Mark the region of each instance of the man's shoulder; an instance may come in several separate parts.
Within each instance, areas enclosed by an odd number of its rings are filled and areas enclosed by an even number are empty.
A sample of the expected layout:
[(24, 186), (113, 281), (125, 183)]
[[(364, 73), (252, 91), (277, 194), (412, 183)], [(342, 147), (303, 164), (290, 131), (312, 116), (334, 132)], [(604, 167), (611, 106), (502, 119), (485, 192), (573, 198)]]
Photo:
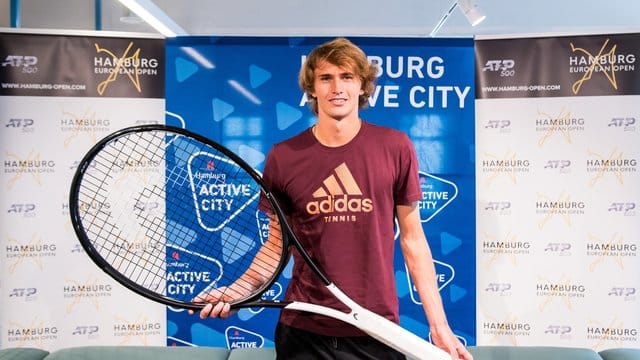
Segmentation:
[(273, 144), (272, 151), (286, 151), (290, 150), (295, 151), (299, 151), (312, 145), (313, 143), (313, 138), (310, 134), (310, 129), (306, 129), (301, 132), (297, 134)]
[(408, 135), (404, 132), (400, 130), (387, 126), (374, 124), (373, 123), (365, 122), (367, 127), (367, 131), (368, 135), (373, 135), (372, 137), (379, 138), (404, 140), (407, 139), (408, 141)]

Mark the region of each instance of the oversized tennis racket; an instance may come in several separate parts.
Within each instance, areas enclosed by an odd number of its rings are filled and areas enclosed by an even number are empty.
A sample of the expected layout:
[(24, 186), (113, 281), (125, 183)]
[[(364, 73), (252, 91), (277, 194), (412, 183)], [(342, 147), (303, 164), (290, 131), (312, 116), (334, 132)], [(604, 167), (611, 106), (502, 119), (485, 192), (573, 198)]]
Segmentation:
[[(447, 353), (394, 323), (358, 305), (332, 283), (310, 257), (295, 236), (275, 198), (264, 185), (260, 174), (238, 156), (226, 148), (200, 135), (178, 128), (161, 125), (146, 125), (122, 129), (102, 139), (83, 158), (72, 181), (69, 204), (72, 224), (83, 247), (94, 262), (115, 280), (136, 293), (163, 304), (197, 311), (205, 305), (197, 295), (214, 293), (216, 298), (230, 303), (232, 308), (251, 307), (277, 307), (315, 313), (335, 318), (357, 327), (382, 342), (415, 359), (451, 359)], [(332, 294), (351, 310), (346, 312), (314, 304), (264, 299), (262, 295), (273, 286), (288, 262), (290, 246), (294, 246)]]

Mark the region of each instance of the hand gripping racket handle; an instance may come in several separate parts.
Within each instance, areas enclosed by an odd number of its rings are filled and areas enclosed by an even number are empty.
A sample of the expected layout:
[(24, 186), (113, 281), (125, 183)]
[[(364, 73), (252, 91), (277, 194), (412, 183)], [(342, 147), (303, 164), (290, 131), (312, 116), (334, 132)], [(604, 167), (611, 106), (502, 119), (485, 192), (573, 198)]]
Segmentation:
[(310, 312), (327, 316), (346, 322), (360, 329), (379, 341), (401, 352), (412, 359), (419, 360), (451, 360), (451, 356), (446, 352), (427, 341), (387, 319), (373, 312), (362, 307), (353, 301), (333, 284), (326, 286), (332, 293), (346, 305), (351, 308), (351, 312), (347, 313), (337, 310), (318, 305), (300, 302), (293, 302), (284, 307), (287, 309)]

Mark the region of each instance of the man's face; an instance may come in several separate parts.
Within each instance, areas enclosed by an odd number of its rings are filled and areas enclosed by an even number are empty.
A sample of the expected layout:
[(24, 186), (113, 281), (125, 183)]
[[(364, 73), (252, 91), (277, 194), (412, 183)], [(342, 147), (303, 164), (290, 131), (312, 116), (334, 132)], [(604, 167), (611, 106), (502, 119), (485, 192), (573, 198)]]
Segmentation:
[(318, 111), (318, 117), (327, 116), (337, 120), (341, 120), (350, 116), (358, 116), (359, 101), (359, 97), (363, 92), (360, 79), (348, 68), (342, 68), (328, 62), (321, 62), (314, 72), (314, 90), (312, 94), (317, 99)]

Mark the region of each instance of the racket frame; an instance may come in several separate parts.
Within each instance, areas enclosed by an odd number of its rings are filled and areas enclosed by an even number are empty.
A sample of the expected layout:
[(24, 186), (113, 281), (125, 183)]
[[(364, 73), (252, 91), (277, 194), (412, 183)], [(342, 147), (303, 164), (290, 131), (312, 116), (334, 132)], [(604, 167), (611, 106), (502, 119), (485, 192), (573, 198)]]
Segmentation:
[[(91, 164), (104, 148), (114, 141), (130, 134), (155, 131), (164, 132), (168, 135), (186, 136), (213, 148), (226, 156), (249, 174), (256, 182), (260, 186), (260, 190), (270, 202), (281, 224), (283, 223), (284, 215), (272, 194), (264, 187), (261, 175), (240, 157), (225, 147), (205, 137), (182, 128), (157, 124), (148, 124), (123, 128), (106, 136), (92, 146), (79, 163), (71, 183), (69, 195), (69, 206), (71, 222), (75, 233), (82, 247), (93, 262), (102, 270), (118, 282), (130, 290), (153, 301), (161, 303), (165, 305), (197, 311), (203, 308), (207, 303), (181, 301), (148, 289), (125, 276), (102, 257), (98, 250), (94, 247), (83, 224), (81, 207), (79, 201), (84, 174), (91, 169)], [(290, 238), (287, 234), (291, 234), (291, 228), (286, 224), (287, 232), (283, 231), (283, 252), (279, 263), (271, 278), (259, 287), (249, 296), (229, 303), (233, 307), (270, 307), (283, 308), (289, 303), (277, 300), (261, 300), (261, 294), (274, 284), (288, 262), (289, 256), (288, 246)], [(324, 282), (326, 278), (315, 265), (311, 265), (313, 269)], [(309, 258), (309, 263), (313, 264), (308, 255), (301, 247), (297, 246), (305, 258)]]

